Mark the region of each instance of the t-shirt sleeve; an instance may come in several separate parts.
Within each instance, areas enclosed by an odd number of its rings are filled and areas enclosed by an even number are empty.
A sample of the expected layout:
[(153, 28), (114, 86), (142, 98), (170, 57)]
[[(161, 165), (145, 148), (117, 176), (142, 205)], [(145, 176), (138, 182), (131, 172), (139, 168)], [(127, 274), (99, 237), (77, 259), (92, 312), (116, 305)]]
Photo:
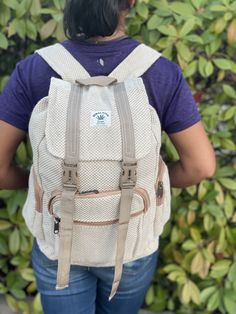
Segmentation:
[(28, 129), (28, 125), (33, 106), (31, 96), (31, 92), (26, 81), (22, 64), (25, 61), (20, 61), (22, 62), (17, 63), (15, 68), (12, 73), (3, 91), (0, 95), (0, 119), (22, 130), (27, 131)]
[(165, 96), (165, 100), (162, 109), (162, 117), (161, 121), (162, 127), (165, 132), (169, 134), (179, 132), (192, 126), (201, 120), (201, 118), (196, 102), (188, 85), (182, 73), (182, 71), (178, 65), (172, 62), (172, 84), (166, 87), (167, 92)]

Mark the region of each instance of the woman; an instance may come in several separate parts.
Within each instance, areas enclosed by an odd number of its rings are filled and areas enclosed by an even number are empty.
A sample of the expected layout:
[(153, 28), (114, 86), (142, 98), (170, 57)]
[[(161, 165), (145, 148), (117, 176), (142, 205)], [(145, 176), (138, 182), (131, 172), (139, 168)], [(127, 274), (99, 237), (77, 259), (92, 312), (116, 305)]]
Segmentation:
[[(145, 294), (151, 281), (157, 263), (157, 252), (132, 262), (125, 264), (120, 286), (114, 298), (109, 303), (108, 298), (113, 277), (113, 268), (109, 267), (101, 268), (72, 266), (70, 274), (70, 288), (63, 290), (55, 290), (56, 262), (49, 259), (41, 252), (35, 240), (32, 255), (33, 266), (45, 314), (96, 313), (137, 313), (143, 302)], [(154, 63), (151, 67), (142, 77), (147, 91), (150, 104), (155, 108), (159, 116), (162, 128), (169, 136), (180, 156), (180, 160), (169, 165), (170, 182), (172, 187), (186, 187), (198, 183), (203, 179), (212, 176), (215, 170), (215, 156), (202, 125), (197, 108), (188, 86), (182, 75), (180, 68), (175, 64), (162, 57)], [(135, 4), (135, 0), (71, 0), (66, 3), (65, 14), (65, 29), (70, 39), (61, 44), (79, 61), (91, 76), (107, 75), (139, 45), (139, 43), (125, 35), (125, 18), (128, 12)], [(51, 77), (59, 77), (37, 53), (18, 63), (0, 98), (0, 188), (9, 189), (18, 189), (27, 187), (29, 172), (13, 164), (12, 160), (19, 143), (24, 139), (27, 132), (30, 115), (37, 102), (48, 94), (48, 90)]]

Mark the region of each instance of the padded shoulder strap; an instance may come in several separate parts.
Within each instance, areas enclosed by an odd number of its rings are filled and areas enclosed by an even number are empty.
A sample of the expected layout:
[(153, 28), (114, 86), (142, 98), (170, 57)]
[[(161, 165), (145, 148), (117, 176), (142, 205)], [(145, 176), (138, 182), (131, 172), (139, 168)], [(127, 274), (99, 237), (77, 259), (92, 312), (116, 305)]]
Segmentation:
[(125, 60), (118, 65), (112, 72), (109, 76), (112, 77), (116, 78), (119, 82), (121, 82), (130, 77), (139, 77), (143, 75), (161, 56), (161, 54), (160, 53), (144, 44), (140, 44), (127, 56)]
[(68, 81), (73, 82), (77, 79), (86, 79), (90, 77), (89, 73), (88, 73), (78, 61), (60, 44), (54, 44), (54, 45), (43, 48), (36, 50), (36, 54), (37, 52), (49, 65), (52, 69), (62, 77), (62, 79)]

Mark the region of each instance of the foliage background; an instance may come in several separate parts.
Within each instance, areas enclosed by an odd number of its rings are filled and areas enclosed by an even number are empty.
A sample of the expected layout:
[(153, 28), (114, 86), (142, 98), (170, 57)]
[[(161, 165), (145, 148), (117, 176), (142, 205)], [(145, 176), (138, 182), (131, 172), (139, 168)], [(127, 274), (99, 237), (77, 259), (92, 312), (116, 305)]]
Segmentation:
[[(127, 20), (127, 31), (131, 36), (148, 44), (160, 51), (168, 58), (179, 63), (188, 82), (192, 89), (200, 109), (205, 126), (217, 154), (217, 170), (213, 179), (203, 181), (200, 185), (184, 189), (173, 189), (172, 218), (166, 227), (161, 243), (162, 251), (158, 269), (153, 279), (153, 283), (147, 293), (145, 306), (154, 311), (170, 310), (176, 313), (225, 313), (236, 314), (236, 183), (235, 179), (236, 163), (235, 151), (236, 123), (236, 0), (185, 0), (181, 1), (153, 0), (140, 0)], [(0, 293), (5, 294), (8, 305), (14, 310), (23, 313), (41, 313), (39, 296), (36, 290), (35, 280), (30, 263), (30, 255), (32, 239), (22, 219), (21, 211), (26, 195), (26, 191), (10, 191), (0, 190)], [(62, 23), (62, 11), (65, 0), (0, 0), (0, 89), (2, 90), (17, 61), (32, 53), (35, 49), (64, 39)], [(30, 144), (26, 141), (19, 146), (16, 156), (17, 163), (27, 168), (31, 158)], [(177, 153), (165, 135), (163, 149), (170, 160), (178, 159)], [(31, 306), (26, 301), (27, 294), (34, 298)]]

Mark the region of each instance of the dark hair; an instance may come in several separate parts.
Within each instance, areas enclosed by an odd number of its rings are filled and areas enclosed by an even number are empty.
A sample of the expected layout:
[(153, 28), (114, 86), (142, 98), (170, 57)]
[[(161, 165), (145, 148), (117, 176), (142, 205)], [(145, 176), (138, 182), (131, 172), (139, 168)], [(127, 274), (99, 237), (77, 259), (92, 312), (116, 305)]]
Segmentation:
[(67, 0), (66, 5), (64, 11), (64, 29), (66, 34), (68, 38), (72, 39), (76, 39), (80, 35), (84, 35), (88, 38), (98, 36), (108, 36), (112, 35), (115, 31), (117, 27), (119, 22), (119, 18), (122, 10), (127, 10), (130, 6), (128, 0)]

